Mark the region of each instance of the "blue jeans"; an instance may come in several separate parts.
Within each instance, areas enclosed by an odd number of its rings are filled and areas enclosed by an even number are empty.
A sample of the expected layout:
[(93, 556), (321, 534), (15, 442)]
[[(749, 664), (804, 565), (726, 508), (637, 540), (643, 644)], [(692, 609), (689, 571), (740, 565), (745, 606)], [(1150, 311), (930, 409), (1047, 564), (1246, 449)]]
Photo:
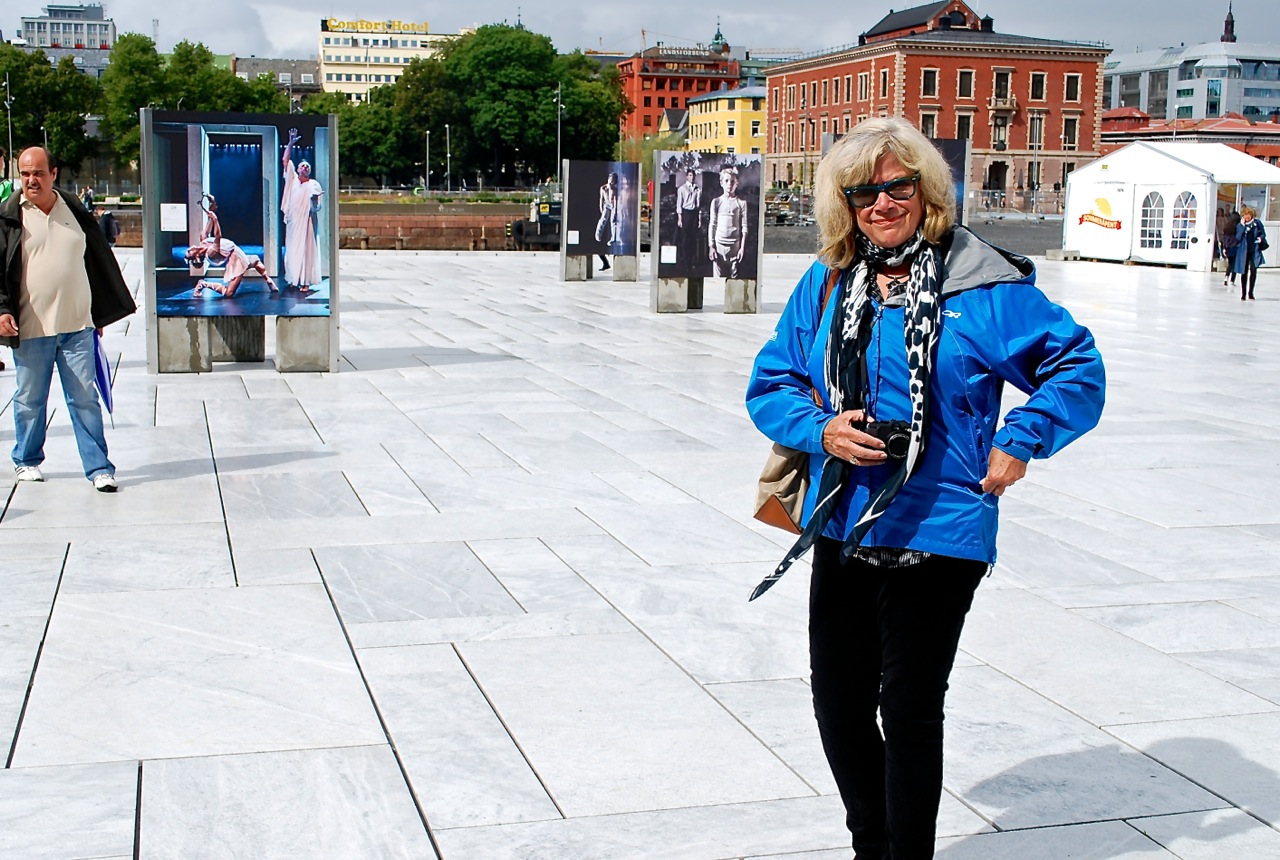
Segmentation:
[(101, 473), (114, 474), (115, 468), (108, 458), (103, 421), (95, 379), (94, 329), (87, 328), (79, 332), (23, 340), (12, 352), (15, 364), (17, 388), (14, 398), (16, 441), (12, 455), (15, 466), (39, 466), (43, 461), (47, 422), (47, 407), (53, 368), (57, 366), (85, 475), (91, 480)]

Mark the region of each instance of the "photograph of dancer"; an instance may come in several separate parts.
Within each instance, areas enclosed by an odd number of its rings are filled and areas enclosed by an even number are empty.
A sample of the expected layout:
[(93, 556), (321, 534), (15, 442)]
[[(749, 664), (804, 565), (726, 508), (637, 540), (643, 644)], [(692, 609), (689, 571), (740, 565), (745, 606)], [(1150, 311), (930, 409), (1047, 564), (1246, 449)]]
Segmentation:
[(232, 241), (222, 236), (220, 222), (216, 214), (217, 204), (215, 197), (207, 192), (201, 195), (200, 205), (205, 214), (205, 222), (198, 245), (190, 247), (185, 256), (187, 264), (194, 267), (215, 266), (224, 267), (222, 283), (202, 277), (193, 289), (193, 298), (200, 298), (206, 289), (216, 292), (226, 297), (234, 296), (246, 274), (251, 270), (263, 277), (270, 293), (279, 291), (259, 257), (246, 253)]
[(611, 171), (599, 191), (599, 210), (600, 216), (595, 229), (595, 238), (597, 242), (606, 243), (612, 245), (618, 241), (618, 175)]
[(568, 162), (565, 177), (563, 234), (566, 253), (570, 255), (602, 255), (635, 256), (638, 244), (638, 215), (639, 165), (633, 162), (575, 161)]
[(292, 158), (294, 145), (299, 139), (298, 130), (294, 128), (289, 130), (289, 137), (282, 159), (284, 185), (281, 206), (285, 227), (284, 248), (284, 282), (305, 292), (320, 284), (323, 280), (320, 260), (319, 235), (319, 214), (324, 190), (318, 181), (312, 178), (312, 166), (305, 158), (295, 166)]

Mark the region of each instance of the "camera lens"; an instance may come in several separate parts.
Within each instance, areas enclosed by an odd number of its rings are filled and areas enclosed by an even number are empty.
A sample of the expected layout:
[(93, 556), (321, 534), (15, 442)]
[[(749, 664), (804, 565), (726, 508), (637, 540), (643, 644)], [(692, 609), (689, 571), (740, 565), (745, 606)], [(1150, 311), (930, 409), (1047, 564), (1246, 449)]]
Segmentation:
[(895, 433), (886, 440), (885, 447), (885, 451), (890, 458), (897, 459), (905, 459), (909, 448), (910, 438), (908, 434), (900, 433)]

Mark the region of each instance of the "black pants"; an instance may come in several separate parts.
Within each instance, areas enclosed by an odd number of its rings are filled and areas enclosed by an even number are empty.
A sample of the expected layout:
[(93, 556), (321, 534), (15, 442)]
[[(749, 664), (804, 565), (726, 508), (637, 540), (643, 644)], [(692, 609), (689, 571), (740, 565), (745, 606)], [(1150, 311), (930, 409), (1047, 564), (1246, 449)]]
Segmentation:
[[(814, 549), (810, 604), (810, 645), (814, 706), (824, 750), (845, 806), (857, 860), (914, 860), (932, 858), (942, 783), (944, 699), (964, 620), (987, 564), (937, 555), (915, 566), (882, 569), (856, 560), (841, 564), (839, 542), (821, 538)], [(877, 709), (884, 729), (877, 725)]]
[(1242, 300), (1247, 297), (1252, 300), (1257, 276), (1257, 267), (1254, 255), (1248, 253), (1243, 262), (1240, 285), (1241, 287), (1241, 296)]

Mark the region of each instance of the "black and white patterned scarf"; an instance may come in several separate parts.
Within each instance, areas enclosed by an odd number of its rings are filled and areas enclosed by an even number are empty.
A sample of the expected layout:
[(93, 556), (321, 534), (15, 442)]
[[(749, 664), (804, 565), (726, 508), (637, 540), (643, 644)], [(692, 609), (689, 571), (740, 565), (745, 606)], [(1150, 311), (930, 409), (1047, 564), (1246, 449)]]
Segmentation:
[[(920, 229), (905, 244), (888, 250), (875, 245), (860, 232), (856, 237), (858, 263), (841, 278), (835, 314), (825, 352), (825, 370), (828, 399), (836, 414), (865, 407), (866, 385), (863, 356), (871, 336), (871, 290), (878, 290), (877, 273), (885, 267), (897, 267), (910, 258), (911, 263), (906, 294), (906, 319), (904, 331), (910, 377), (911, 433), (907, 455), (894, 474), (873, 493), (859, 515), (841, 553), (845, 559), (852, 554), (923, 459), (929, 415), (929, 382), (939, 329), (941, 308), (939, 272), (942, 254), (937, 246), (926, 242)], [(788, 551), (776, 569), (757, 586), (749, 600), (754, 600), (770, 588), (814, 543), (829, 523), (854, 467), (851, 463), (828, 454), (824, 461), (814, 511), (794, 546)]]

